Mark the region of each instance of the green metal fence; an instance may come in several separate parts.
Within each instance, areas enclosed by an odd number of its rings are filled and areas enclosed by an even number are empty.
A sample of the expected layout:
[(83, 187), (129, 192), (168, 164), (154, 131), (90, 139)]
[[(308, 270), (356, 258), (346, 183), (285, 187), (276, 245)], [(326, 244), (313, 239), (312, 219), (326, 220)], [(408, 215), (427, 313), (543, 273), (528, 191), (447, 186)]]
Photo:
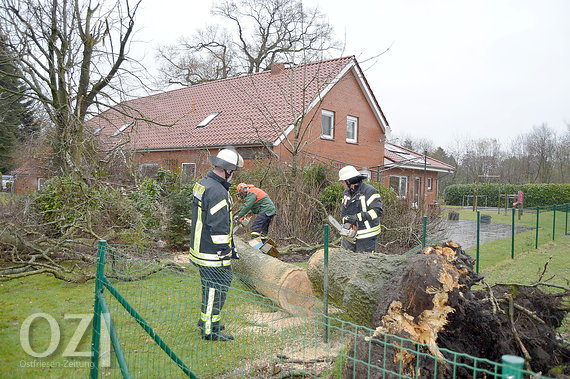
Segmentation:
[[(479, 272), (486, 267), (490, 267), (506, 259), (512, 259), (519, 253), (536, 249), (551, 241), (570, 234), (569, 218), (570, 204), (526, 208), (507, 208), (482, 209), (472, 212), (463, 213), (465, 220), (448, 221), (448, 228), (453, 228), (453, 224), (469, 221), (469, 225), (463, 227), (464, 233), (457, 242), (461, 244), (467, 252), (476, 258), (476, 271)], [(442, 239), (442, 233), (431, 235), (427, 235), (424, 221), (423, 241), (422, 245), (426, 246), (426, 239), (431, 243)]]
[[(505, 356), (502, 363), (441, 349), (442, 356), (432, 355), (430, 347), (401, 337), (377, 333), (371, 329), (352, 323), (349, 315), (319, 299), (307, 298), (297, 303), (312, 304), (310, 309), (289, 307), (287, 312), (276, 306), (272, 300), (256, 292), (248, 285), (253, 279), (235, 275), (222, 315), (226, 329), (236, 337), (234, 341), (224, 342), (202, 340), (196, 323), (200, 314), (201, 285), (198, 270), (190, 264), (166, 261), (154, 251), (122, 246), (107, 246), (104, 240), (99, 244), (93, 328), (91, 378), (104, 377), (224, 378), (228, 377), (283, 378), (340, 378), (508, 378), (533, 377), (533, 373), (523, 370), (521, 358)], [(287, 298), (300, 295), (289, 293)]]

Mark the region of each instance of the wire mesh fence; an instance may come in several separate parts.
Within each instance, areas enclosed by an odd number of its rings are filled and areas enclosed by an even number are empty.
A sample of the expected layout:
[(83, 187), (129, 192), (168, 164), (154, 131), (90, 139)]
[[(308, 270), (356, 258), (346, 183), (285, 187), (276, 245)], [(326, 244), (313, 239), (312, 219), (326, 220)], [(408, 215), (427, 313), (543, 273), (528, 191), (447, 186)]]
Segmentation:
[[(531, 373), (509, 363), (500, 363), (426, 345), (407, 339), (382, 333), (353, 323), (351, 315), (332, 307), (328, 309), (322, 299), (308, 298), (292, 300), (286, 311), (273, 300), (255, 291), (252, 285), (256, 279), (235, 273), (222, 314), (222, 321), (226, 330), (235, 336), (235, 340), (224, 342), (203, 340), (197, 324), (201, 310), (201, 283), (198, 269), (191, 264), (173, 262), (150, 251), (124, 246), (107, 246), (103, 240), (100, 244), (93, 337), (94, 364), (90, 377), (153, 377), (241, 378), (245, 377), (270, 378), (505, 378), (506, 373), (511, 373), (513, 378), (536, 377)], [(285, 298), (292, 299), (301, 295), (289, 292)], [(272, 286), (264, 282), (261, 287)]]
[(444, 240), (452, 240), (460, 244), (465, 251), (477, 259), (477, 271), (494, 265), (499, 262), (510, 258), (514, 258), (516, 254), (535, 249), (553, 240), (570, 234), (569, 217), (570, 204), (528, 208), (480, 208), (476, 211), (470, 212), (461, 212), (461, 218), (458, 212), (453, 210), (448, 213), (444, 230), (428, 235), (424, 237), (424, 244)]

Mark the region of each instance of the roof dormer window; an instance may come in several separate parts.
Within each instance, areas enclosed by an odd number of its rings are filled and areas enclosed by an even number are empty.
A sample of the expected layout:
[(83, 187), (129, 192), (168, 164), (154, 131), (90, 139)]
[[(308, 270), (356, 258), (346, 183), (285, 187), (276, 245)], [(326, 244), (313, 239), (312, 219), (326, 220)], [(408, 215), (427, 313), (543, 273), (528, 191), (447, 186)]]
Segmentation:
[(201, 122), (197, 125), (197, 128), (202, 128), (209, 124), (214, 118), (218, 116), (221, 112), (217, 112), (210, 114)]
[(134, 122), (129, 122), (124, 124), (114, 132), (111, 135), (111, 137), (114, 137), (118, 135), (128, 128), (134, 124)]

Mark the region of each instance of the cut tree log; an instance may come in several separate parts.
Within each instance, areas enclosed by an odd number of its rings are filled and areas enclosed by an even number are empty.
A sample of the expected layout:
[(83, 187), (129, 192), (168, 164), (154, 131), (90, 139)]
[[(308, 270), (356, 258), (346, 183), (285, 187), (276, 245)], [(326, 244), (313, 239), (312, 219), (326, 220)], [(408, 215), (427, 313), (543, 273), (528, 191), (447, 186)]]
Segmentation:
[[(395, 255), (360, 253), (355, 253), (339, 248), (329, 249), (329, 301), (350, 314), (353, 321), (366, 326), (373, 327), (372, 320), (373, 314), (386, 296), (394, 291), (395, 279), (400, 276), (409, 257), (404, 255)], [(323, 293), (323, 284), (324, 250), (322, 249), (312, 255), (308, 264), (308, 274), (315, 290), (319, 295)]]
[(316, 302), (306, 270), (291, 264), (283, 262), (252, 247), (237, 236), (233, 236), (240, 259), (231, 261), (234, 271), (239, 274), (239, 278), (258, 292), (271, 299), (281, 308), (293, 314), (305, 314), (310, 313)]

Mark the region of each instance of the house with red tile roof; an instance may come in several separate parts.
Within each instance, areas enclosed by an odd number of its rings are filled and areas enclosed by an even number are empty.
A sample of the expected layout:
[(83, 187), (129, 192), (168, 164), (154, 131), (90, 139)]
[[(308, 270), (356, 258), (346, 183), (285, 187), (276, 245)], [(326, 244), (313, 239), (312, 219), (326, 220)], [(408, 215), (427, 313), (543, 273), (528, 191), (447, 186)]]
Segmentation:
[[(123, 145), (134, 153), (136, 163), (143, 174), (153, 174), (159, 167), (181, 171), (184, 177), (199, 176), (211, 167), (207, 158), (228, 145), (234, 146), (243, 156), (247, 167), (255, 164), (258, 159), (275, 159), (285, 165), (321, 162), (337, 167), (352, 164), (372, 178), (394, 187), (398, 176), (410, 178), (397, 186), (400, 197), (411, 199), (417, 197), (408, 182), (415, 186), (418, 171), (412, 161), (401, 160), (390, 150), (385, 150), (385, 139), (391, 128), (356, 58), (352, 56), (295, 66), (275, 65), (268, 71), (200, 84), (123, 102), (91, 119), (88, 123), (94, 134), (99, 136), (108, 150)], [(424, 176), (427, 188), (437, 188), (437, 166), (428, 165)]]
[(319, 157), (367, 168), (382, 164), (384, 157), (383, 145), (389, 125), (359, 65), (353, 56), (296, 66), (275, 65), (268, 71), (200, 84), (124, 102), (90, 120), (93, 130), (102, 136), (109, 146), (124, 144), (136, 152), (139, 167), (144, 171), (159, 167), (182, 170), (186, 175), (198, 175), (209, 169), (208, 156), (229, 145), (236, 147), (250, 166), (255, 159), (272, 157), (285, 164), (304, 163)]
[(11, 172), (14, 177), (14, 184), (13, 193), (22, 194), (36, 191), (41, 189), (45, 180), (50, 177), (48, 171), (44, 168), (39, 159), (35, 158), (31, 158), (23, 162), (23, 164)]
[(384, 147), (385, 151), (384, 158), (384, 164), (378, 168), (382, 183), (391, 188), (397, 193), (400, 198), (405, 199), (416, 205), (427, 204), (437, 204), (438, 192), (439, 176), (455, 172), (455, 167), (425, 155), (391, 143), (385, 142)]

